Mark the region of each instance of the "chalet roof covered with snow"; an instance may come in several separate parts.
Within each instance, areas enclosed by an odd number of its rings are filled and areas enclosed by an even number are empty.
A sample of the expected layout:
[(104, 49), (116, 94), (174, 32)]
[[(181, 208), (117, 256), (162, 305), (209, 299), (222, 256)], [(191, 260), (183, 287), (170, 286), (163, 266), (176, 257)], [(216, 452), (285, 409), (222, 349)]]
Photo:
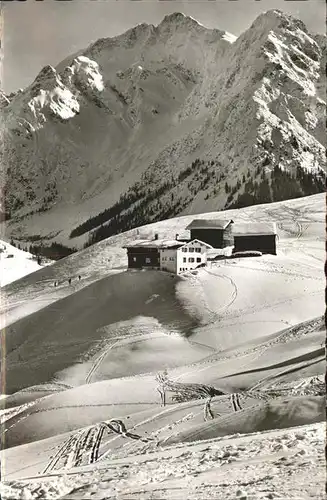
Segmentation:
[(183, 246), (189, 246), (193, 244), (193, 243), (197, 243), (201, 245), (206, 247), (208, 249), (213, 249), (213, 247), (209, 244), (200, 240), (196, 239), (192, 239), (194, 240), (188, 240), (186, 243), (185, 240)]
[(186, 228), (187, 230), (196, 229), (226, 229), (226, 228), (232, 221), (231, 219), (227, 220), (217, 219), (194, 219)]
[(237, 223), (233, 225), (232, 232), (232, 236), (254, 236), (275, 235), (277, 234), (276, 225), (275, 223), (262, 223), (254, 222), (252, 223)]
[(155, 240), (135, 240), (131, 242), (124, 245), (124, 248), (156, 248), (160, 249), (165, 248), (177, 248), (183, 246), (184, 246), (185, 242), (181, 241), (173, 240), (161, 239), (157, 239)]

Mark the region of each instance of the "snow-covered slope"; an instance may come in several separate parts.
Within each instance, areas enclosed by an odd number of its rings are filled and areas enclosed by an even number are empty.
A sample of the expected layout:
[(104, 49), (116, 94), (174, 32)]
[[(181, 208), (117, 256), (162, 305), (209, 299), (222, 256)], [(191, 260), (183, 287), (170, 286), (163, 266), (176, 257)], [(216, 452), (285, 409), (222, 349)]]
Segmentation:
[[(137, 238), (152, 239), (156, 233), (163, 239), (170, 239), (177, 234), (181, 236), (189, 234), (184, 230), (194, 218), (212, 218), (223, 219), (230, 218), (236, 221), (247, 222), (265, 222), (269, 221), (277, 223), (279, 233), (291, 243), (286, 250), (287, 253), (292, 252), (293, 241), (300, 253), (296, 255), (296, 259), (300, 259), (304, 266), (306, 258), (317, 260), (317, 268), (323, 279), (323, 264), (325, 257), (324, 241), (325, 237), (325, 194), (321, 194), (294, 200), (261, 205), (223, 212), (213, 212), (191, 216), (182, 216), (143, 226), (109, 238), (80, 251), (12, 284), (5, 288), (7, 306), (1, 311), (4, 315), (3, 321), (9, 324), (31, 312), (39, 310), (46, 304), (51, 303), (110, 275), (124, 271), (127, 265), (127, 256), (123, 246)], [(71, 287), (67, 284), (69, 277), (73, 278)], [(54, 281), (58, 281), (60, 287), (54, 288)], [(304, 237), (309, 226), (309, 236)], [(80, 274), (82, 280), (77, 280)]]
[[(126, 271), (126, 253), (120, 246), (136, 237), (137, 229), (103, 241), (5, 287), (5, 313), (10, 324), (6, 329), (6, 396), (0, 415), (5, 430), (1, 455), (2, 473), (1, 498), (82, 498), (123, 498), (224, 498), (265, 499), (272, 498), (322, 498), (325, 468), (323, 450), (325, 410), (325, 349), (324, 309), (325, 207), (323, 194), (300, 199), (228, 211), (233, 220), (278, 221), (277, 255), (222, 261), (179, 278), (157, 271)], [(139, 228), (139, 236), (150, 236), (156, 232), (165, 238), (181, 232), (193, 217), (185, 216)], [(195, 392), (166, 392), (166, 407), (161, 406), (156, 374), (165, 368), (173, 383), (192, 384)], [(212, 419), (205, 421), (203, 391), (210, 386), (217, 390), (211, 402)], [(215, 219), (227, 216), (216, 212), (209, 215)]]
[[(248, 189), (263, 202), (288, 197), (276, 180), (269, 194), (258, 193), (262, 173), (269, 178), (275, 165), (298, 176), (296, 195), (311, 193), (299, 178), (301, 170), (315, 175), (325, 168), (324, 139), (325, 134), (324, 65), (326, 46), (325, 37), (311, 35), (301, 22), (275, 10), (259, 16), (250, 28), (236, 40), (224, 31), (207, 29), (191, 18), (178, 13), (166, 16), (158, 26), (141, 24), (117, 37), (102, 39), (59, 64), (57, 68), (45, 67), (29, 87), (8, 98), (4, 95), (3, 120), (5, 127), (4, 164), (6, 168), (5, 211), (14, 218), (7, 224), (7, 231), (23, 241), (48, 239), (79, 248), (87, 240), (89, 228), (78, 238), (69, 238), (71, 231), (91, 217), (114, 206), (104, 223), (114, 216), (119, 230), (182, 213), (198, 213), (222, 208), (233, 203)], [(256, 185), (246, 188), (243, 174)]]
[[(189, 274), (180, 283), (165, 273), (125, 272), (127, 263), (126, 251), (121, 247), (137, 237), (137, 229), (103, 241), (22, 279), (4, 288), (3, 323), (7, 324), (8, 347), (9, 351), (24, 338), (24, 344), (7, 356), (8, 380), (12, 389), (47, 381), (51, 371), (65, 370), (78, 361), (77, 367), (66, 373), (64, 383), (81, 384), (87, 377), (89, 358), (85, 354), (94, 343), (101, 352), (104, 338), (124, 336), (128, 330), (132, 337), (143, 335), (145, 352), (153, 344), (161, 352), (161, 362), (174, 365), (184, 358), (179, 354), (182, 347), (176, 344), (174, 349), (175, 355), (171, 356), (172, 349), (162, 338), (168, 331), (181, 332), (187, 335), (191, 332), (195, 341), (206, 345), (209, 350), (225, 350), (244, 342), (257, 342), (259, 338), (268, 337), (285, 328), (321, 315), (324, 309), (323, 292), (324, 282), (323, 265), (325, 257), (324, 246), (324, 224), (325, 208), (323, 194), (306, 198), (227, 212), (236, 221), (278, 221), (278, 241), (277, 256), (219, 262), (195, 275)], [(104, 354), (106, 360), (101, 366), (107, 366), (104, 372), (100, 370), (97, 376), (110, 378), (126, 372), (126, 365), (119, 365), (120, 351), (128, 361), (128, 369), (131, 374), (138, 374), (144, 350), (140, 348), (137, 355), (128, 345), (117, 345), (114, 350)], [(150, 238), (155, 232), (165, 239), (183, 231), (191, 219), (190, 215), (157, 223), (139, 229), (139, 235)], [(74, 336), (62, 357), (60, 349), (48, 351), (48, 344), (65, 342), (67, 331)], [(31, 346), (37, 341), (44, 355), (38, 357), (37, 366), (32, 372), (28, 367), (35, 362), (35, 351)], [(192, 359), (198, 355), (194, 346), (194, 356), (184, 345), (184, 357)], [(16, 365), (19, 354), (30, 364)], [(155, 359), (150, 356), (147, 366), (150, 371)], [(211, 213), (211, 217), (223, 217), (218, 213)], [(217, 337), (217, 321), (221, 335)], [(66, 318), (64, 329), (61, 318)]]
[(44, 264), (43, 265), (39, 265), (36, 258), (30, 253), (15, 247), (4, 241), (0, 241), (0, 288), (17, 280), (42, 268)]
[[(42, 498), (42, 494), (49, 498), (80, 499), (82, 494), (87, 498), (91, 497), (98, 498), (130, 500), (157, 498), (179, 500), (186, 497), (191, 500), (223, 498), (227, 500), (242, 499), (283, 498), (294, 499), (324, 498), (324, 445), (325, 425), (320, 423), (300, 427), (257, 433), (247, 436), (232, 436), (174, 447), (136, 456), (123, 460), (115, 460), (108, 458), (96, 467), (88, 466), (74, 469), (63, 476), (46, 474), (29, 478), (26, 473), (24, 480), (10, 478), (1, 486), (1, 495), (3, 499), (15, 499), (28, 498), (32, 500)], [(38, 456), (37, 451), (27, 446), (21, 452), (23, 457)], [(13, 452), (8, 460), (18, 459)]]

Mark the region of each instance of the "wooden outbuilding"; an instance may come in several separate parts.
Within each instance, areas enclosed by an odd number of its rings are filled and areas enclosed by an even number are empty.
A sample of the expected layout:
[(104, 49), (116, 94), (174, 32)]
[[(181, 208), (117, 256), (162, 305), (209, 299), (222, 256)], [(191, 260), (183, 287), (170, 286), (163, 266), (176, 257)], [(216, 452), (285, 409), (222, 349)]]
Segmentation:
[(231, 236), (233, 220), (203, 219), (195, 219), (185, 228), (191, 232), (191, 241), (195, 239), (199, 240), (206, 243), (214, 248), (223, 248), (228, 246), (232, 244), (232, 238)]
[(254, 223), (234, 224), (232, 234), (234, 241), (234, 247), (233, 252), (254, 251), (259, 251), (264, 254), (270, 254), (277, 255), (276, 244), (277, 231), (275, 223)]

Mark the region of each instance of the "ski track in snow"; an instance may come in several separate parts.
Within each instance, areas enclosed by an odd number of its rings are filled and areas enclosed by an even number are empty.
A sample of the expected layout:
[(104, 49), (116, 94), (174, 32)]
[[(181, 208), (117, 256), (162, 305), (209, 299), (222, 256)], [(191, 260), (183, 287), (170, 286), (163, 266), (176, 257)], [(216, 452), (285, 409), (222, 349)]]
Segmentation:
[[(60, 472), (25, 478), (19, 481), (9, 482), (1, 486), (2, 499), (13, 498), (40, 498), (41, 489), (47, 498), (56, 498), (75, 499), (84, 498), (131, 499), (170, 498), (181, 500), (187, 492), (190, 499), (221, 498), (233, 499), (237, 498), (256, 499), (288, 498), (292, 499), (323, 498), (324, 475), (322, 467), (314, 472), (316, 462), (322, 465), (324, 458), (324, 423), (302, 427), (254, 433), (243, 436), (238, 435), (172, 446), (132, 457), (118, 460), (107, 459), (97, 465), (96, 469), (89, 465), (67, 471), (60, 478)], [(160, 496), (153, 497), (155, 490)]]
[[(119, 340), (118, 340), (106, 348), (103, 353), (100, 354), (96, 359), (85, 380), (87, 384), (91, 383), (92, 376), (94, 375), (96, 371), (99, 367), (101, 363), (107, 355), (110, 349), (111, 350), (115, 345), (119, 344)], [(123, 339), (122, 337), (121, 340)]]

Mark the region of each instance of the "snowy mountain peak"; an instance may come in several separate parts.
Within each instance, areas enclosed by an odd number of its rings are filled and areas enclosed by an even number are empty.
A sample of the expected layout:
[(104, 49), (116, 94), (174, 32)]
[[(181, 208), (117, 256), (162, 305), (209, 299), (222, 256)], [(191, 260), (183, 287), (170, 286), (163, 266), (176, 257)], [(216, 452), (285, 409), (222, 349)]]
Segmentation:
[(127, 31), (111, 40), (113, 40), (123, 46), (128, 47), (133, 47), (133, 46), (143, 42), (149, 38), (152, 34), (155, 27), (151, 24), (144, 23), (140, 23)]
[(299, 19), (285, 13), (280, 10), (276, 10), (268, 11), (267, 10), (266, 15), (275, 16), (277, 20), (278, 19), (281, 26), (286, 27), (298, 29), (306, 33), (308, 33), (307, 27), (305, 26), (304, 22)]
[(97, 56), (105, 51), (109, 51), (121, 48), (131, 48), (145, 41), (150, 37), (154, 30), (154, 26), (150, 24), (144, 23), (140, 23), (127, 31), (114, 37), (102, 38), (91, 44), (86, 50), (83, 54), (86, 55), (92, 59), (96, 58)]
[(181, 12), (176, 12), (169, 14), (164, 17), (160, 24), (173, 23), (179, 24), (182, 23), (186, 22), (190, 19), (194, 20), (193, 19)]
[(80, 102), (85, 95), (93, 95), (94, 92), (102, 92), (104, 88), (103, 78), (99, 70), (99, 66), (96, 62), (85, 56), (80, 55), (75, 58), (72, 63), (63, 70), (62, 74), (58, 73), (55, 68), (49, 65), (43, 68), (29, 88), (24, 93), (20, 93), (14, 98), (15, 110), (15, 114), (18, 112), (23, 114), (25, 122), (29, 124), (28, 128), (29, 132), (33, 132), (42, 128), (50, 121), (57, 118), (64, 121), (71, 119), (79, 113), (80, 109)]
[(176, 13), (169, 14), (164, 17), (160, 24), (162, 25), (165, 24), (170, 24), (183, 25), (185, 24), (200, 25), (200, 24), (197, 20), (190, 16), (188, 16), (181, 12), (174, 12)]
[(37, 77), (39, 79), (43, 78), (43, 77), (47, 78), (56, 75), (56, 71), (54, 67), (50, 65), (45, 65), (47, 66), (43, 67)]
[(47, 66), (43, 67), (37, 76), (33, 83), (36, 84), (41, 84), (45, 82), (56, 82), (58, 77), (56, 70), (50, 65), (45, 65)]
[(37, 128), (40, 128), (47, 120), (47, 116), (48, 112), (53, 117), (58, 117), (64, 120), (74, 117), (79, 110), (79, 104), (73, 93), (63, 85), (59, 78), (55, 87), (49, 90), (40, 89), (38, 95), (31, 100), (28, 105), (39, 125)]
[[(28, 95), (26, 92), (25, 95), (27, 98), (30, 94), (30, 97), (37, 97), (41, 91), (51, 91), (57, 86), (62, 86), (62, 83), (60, 77), (55, 69), (52, 66), (48, 65), (41, 70), (33, 82), (28, 89)], [(20, 96), (24, 97), (24, 93), (21, 93)]]
[(197, 33), (202, 32), (210, 32), (215, 31), (207, 27), (202, 24), (194, 18), (185, 14), (181, 12), (176, 12), (168, 15), (167, 14), (161, 22), (157, 27), (159, 31), (163, 30), (168, 32), (173, 31), (187, 30), (196, 31)]
[(308, 35), (308, 31), (305, 25), (301, 20), (296, 18), (281, 11), (276, 9), (274, 10), (269, 10), (263, 13), (256, 18), (252, 25), (250, 29), (256, 29), (261, 32), (266, 32), (272, 30), (282, 30), (286, 33), (293, 34), (291, 33), (296, 33), (299, 35), (301, 31), (302, 35)]
[(131, 41), (137, 41), (138, 38), (149, 34), (153, 29), (153, 25), (146, 23), (139, 23), (118, 37), (116, 38), (123, 38), (128, 39)]
[(74, 59), (72, 65), (66, 68), (66, 72), (72, 76), (75, 75), (79, 78), (79, 81), (90, 87), (92, 90), (103, 91), (104, 87), (103, 78), (99, 70), (99, 66), (96, 62), (85, 56), (81, 55)]

